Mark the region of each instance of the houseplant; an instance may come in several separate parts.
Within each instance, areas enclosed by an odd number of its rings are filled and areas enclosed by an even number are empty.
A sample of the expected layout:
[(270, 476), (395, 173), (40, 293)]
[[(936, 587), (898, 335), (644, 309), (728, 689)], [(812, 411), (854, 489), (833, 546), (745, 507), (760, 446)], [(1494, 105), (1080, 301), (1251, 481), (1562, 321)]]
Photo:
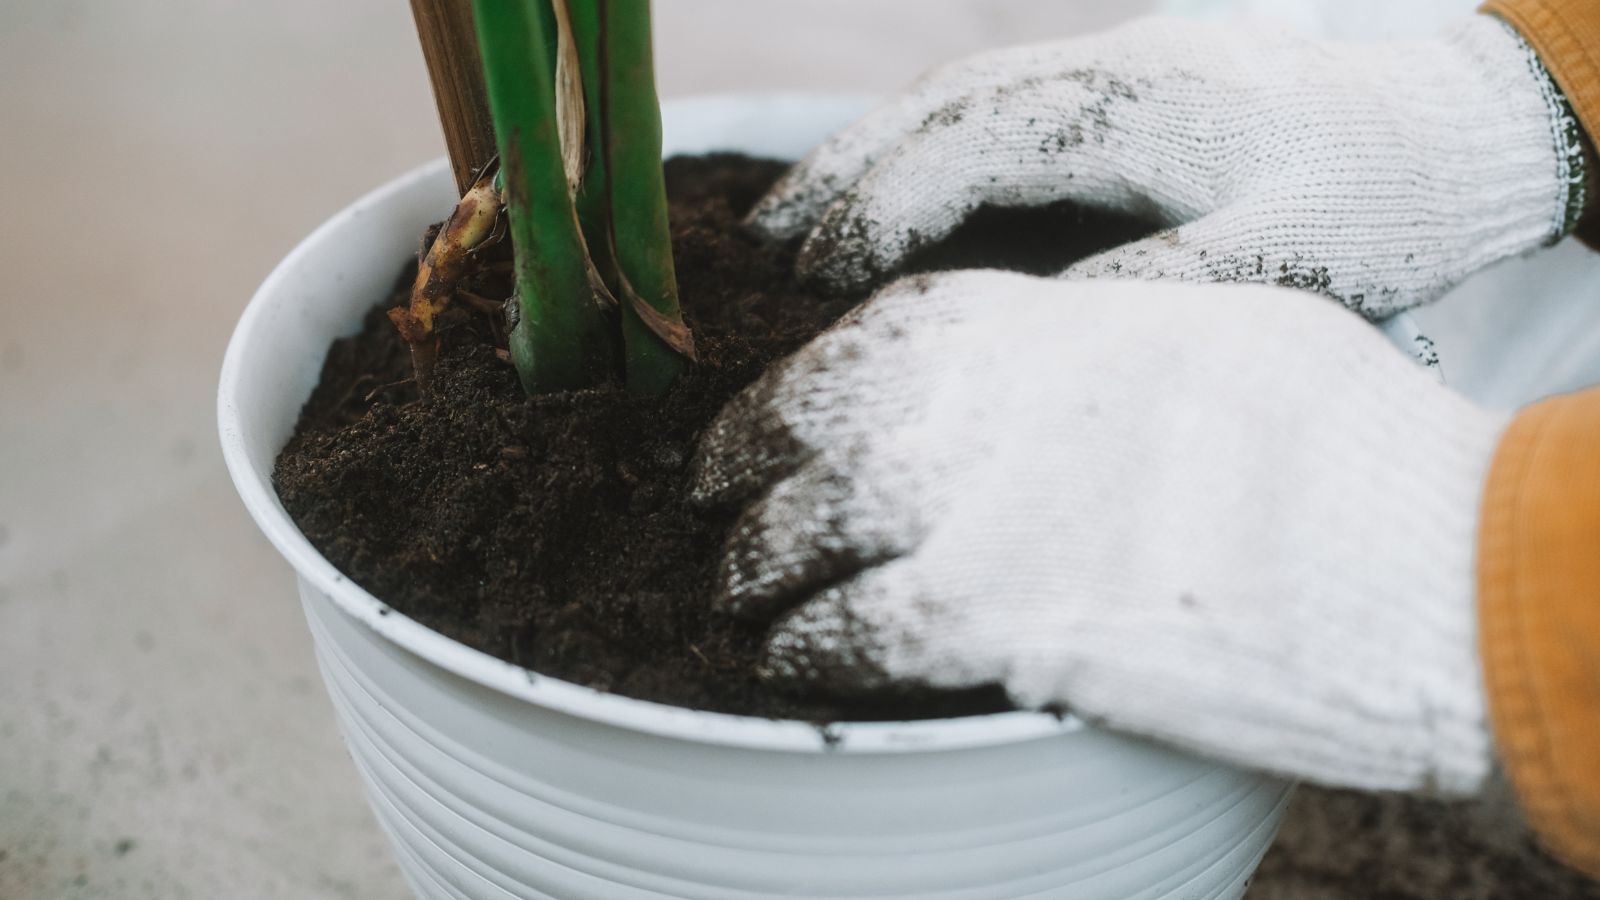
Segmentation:
[[(402, 176), (335, 216), (287, 257), (252, 300), (228, 349), (219, 397), (219, 426), (230, 471), (251, 514), (295, 569), (324, 677), (371, 802), (415, 891), (427, 897), (753, 897), (803, 896), (1006, 897), (1053, 891), (1083, 897), (1236, 896), (1269, 841), (1289, 791), (1285, 784), (1088, 728), (1069, 716), (1016, 712), (921, 722), (867, 722), (829, 725), (718, 714), (631, 699), (554, 679), (458, 643), (408, 617), (355, 583), (312, 546), (286, 512), (272, 481), (274, 461), (293, 429), (330, 341), (354, 331), (424, 231), (458, 196), (442, 161)], [(684, 102), (664, 110), (666, 154), (726, 150), (793, 158), (862, 109), (859, 101), (808, 97), (732, 97)]]

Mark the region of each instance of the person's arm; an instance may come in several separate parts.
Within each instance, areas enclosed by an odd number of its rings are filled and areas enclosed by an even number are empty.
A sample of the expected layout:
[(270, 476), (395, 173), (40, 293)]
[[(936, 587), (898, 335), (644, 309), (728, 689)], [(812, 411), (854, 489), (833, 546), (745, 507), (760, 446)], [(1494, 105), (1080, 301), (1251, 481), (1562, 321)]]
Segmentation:
[(1493, 461), (1482, 510), (1478, 554), (1479, 645), (1496, 748), (1533, 827), (1554, 855), (1600, 878), (1600, 387), (1546, 400), (1520, 413), (1506, 430)]
[[(1479, 643), (1496, 747), (1532, 825), (1552, 852), (1579, 868), (1600, 877), (1600, 387), (1550, 399), (1519, 413), (1506, 431), (1493, 462), (1482, 513), (1479, 547)], [(1574, 233), (1592, 248), (1600, 249), (1600, 222), (1593, 135), (1600, 134), (1600, 5), (1590, 0), (1490, 0), (1480, 10), (1509, 22), (1537, 54), (1575, 115), (1565, 139), (1583, 142), (1588, 158), (1588, 211)]]

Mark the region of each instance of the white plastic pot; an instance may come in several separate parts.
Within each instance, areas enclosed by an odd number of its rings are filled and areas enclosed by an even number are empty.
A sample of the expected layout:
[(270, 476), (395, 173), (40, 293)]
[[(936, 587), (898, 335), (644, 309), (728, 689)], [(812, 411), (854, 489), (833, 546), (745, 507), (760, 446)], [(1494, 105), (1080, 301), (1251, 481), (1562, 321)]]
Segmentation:
[[(290, 435), (332, 339), (355, 332), (365, 311), (385, 293), (425, 226), (443, 216), (455, 199), (449, 171), (441, 160), (389, 182), (330, 219), (282, 261), (251, 301), (226, 352), (219, 399), (220, 439), (236, 486), (257, 523), (294, 568), (323, 675), (369, 800), (413, 889), (426, 898), (867, 898), (1236, 898), (1268, 845), (1291, 790), (1287, 784), (1039, 713), (1015, 713), (930, 722), (814, 725), (698, 712), (613, 696), (533, 673), (458, 644), (399, 614), (340, 573), (309, 544), (283, 510), (269, 482), (274, 458)], [(666, 148), (669, 153), (728, 149), (794, 158), (863, 108), (860, 98), (766, 96), (707, 98), (666, 105)]]

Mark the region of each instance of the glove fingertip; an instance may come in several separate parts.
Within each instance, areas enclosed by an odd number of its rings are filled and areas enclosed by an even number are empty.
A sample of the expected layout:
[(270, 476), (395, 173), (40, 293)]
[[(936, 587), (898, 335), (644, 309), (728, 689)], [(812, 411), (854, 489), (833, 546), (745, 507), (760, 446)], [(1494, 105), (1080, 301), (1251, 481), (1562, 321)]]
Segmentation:
[(732, 433), (735, 420), (730, 419), (730, 411), (739, 402), (736, 397), (700, 436), (690, 465), (689, 478), (690, 483), (689, 500), (692, 505), (705, 509), (721, 506), (728, 502), (732, 490), (737, 481), (736, 474), (737, 456), (731, 451), (739, 445)]
[(849, 197), (835, 204), (806, 239), (796, 260), (796, 272), (802, 282), (832, 293), (847, 294), (862, 292), (891, 275), (899, 259), (882, 247), (876, 236), (874, 223), (848, 206)]
[(795, 164), (771, 186), (744, 217), (744, 225), (765, 238), (777, 241), (786, 241), (798, 238), (813, 230), (840, 196), (847, 184), (833, 170), (839, 167), (839, 162), (823, 155), (826, 145), (808, 159)]
[(836, 591), (829, 591), (794, 611), (776, 625), (769, 635), (760, 674), (767, 682), (797, 690), (819, 690), (845, 695), (881, 692), (893, 682), (868, 651), (873, 643), (870, 635), (862, 633), (864, 623), (854, 622)]
[(763, 470), (776, 467), (772, 458), (791, 452), (798, 453), (800, 448), (786, 437), (781, 415), (773, 408), (777, 386), (781, 383), (782, 369), (781, 363), (731, 399), (699, 437), (690, 472), (690, 503), (703, 508), (730, 506), (747, 498), (761, 483)]
[(804, 187), (790, 185), (786, 182), (781, 182), (753, 206), (744, 218), (743, 226), (766, 241), (785, 242), (802, 237), (813, 227), (826, 203), (817, 199)]
[(690, 487), (688, 497), (690, 504), (701, 509), (711, 509), (724, 505), (731, 480), (713, 455), (702, 450), (701, 455), (696, 458), (690, 474)]

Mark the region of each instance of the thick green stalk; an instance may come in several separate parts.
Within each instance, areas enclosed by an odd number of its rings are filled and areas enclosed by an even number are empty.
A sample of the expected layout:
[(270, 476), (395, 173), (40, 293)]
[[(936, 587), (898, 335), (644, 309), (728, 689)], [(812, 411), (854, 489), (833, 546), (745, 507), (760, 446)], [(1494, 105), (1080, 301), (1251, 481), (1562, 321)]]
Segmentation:
[(680, 316), (670, 239), (667, 206), (661, 163), (661, 123), (654, 81), (649, 0), (597, 0), (600, 19), (601, 107), (604, 153), (615, 261), (619, 274), (617, 295), (621, 305), (626, 381), (630, 392), (658, 395), (667, 389), (693, 357), (692, 339)]
[(611, 357), (604, 313), (592, 289), (576, 216), (568, 193), (557, 128), (547, 0), (473, 0), (475, 20), (503, 174), (510, 235), (514, 246), (516, 298), (520, 316), (509, 336), (510, 351), (524, 388), (532, 394), (590, 386), (604, 380)]

